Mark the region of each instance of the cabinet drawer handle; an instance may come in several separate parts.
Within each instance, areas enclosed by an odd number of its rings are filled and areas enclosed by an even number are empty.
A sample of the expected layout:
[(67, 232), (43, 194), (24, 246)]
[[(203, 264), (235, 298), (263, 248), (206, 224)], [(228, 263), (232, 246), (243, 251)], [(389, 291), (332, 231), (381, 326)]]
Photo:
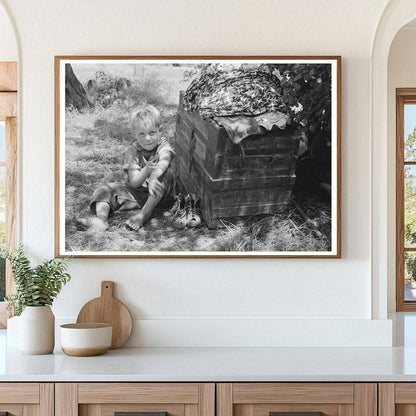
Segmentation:
[[(167, 412), (142, 412), (138, 411), (140, 412), (116, 412), (115, 411), (114, 416), (167, 416)], [(1, 413), (0, 416), (2, 416)]]
[(269, 412), (269, 416), (324, 416), (322, 412), (313, 412), (315, 411), (307, 412), (299, 412), (295, 411), (291, 412), (290, 411), (288, 412)]

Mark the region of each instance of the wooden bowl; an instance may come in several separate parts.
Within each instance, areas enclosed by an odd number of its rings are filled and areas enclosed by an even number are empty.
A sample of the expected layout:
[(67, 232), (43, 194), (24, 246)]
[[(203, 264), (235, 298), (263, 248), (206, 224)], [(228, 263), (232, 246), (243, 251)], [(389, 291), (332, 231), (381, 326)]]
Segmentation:
[(73, 323), (71, 324), (61, 325), (60, 330), (61, 347), (64, 353), (71, 356), (91, 356), (103, 354), (111, 347), (112, 335), (112, 327), (110, 324), (102, 323)]

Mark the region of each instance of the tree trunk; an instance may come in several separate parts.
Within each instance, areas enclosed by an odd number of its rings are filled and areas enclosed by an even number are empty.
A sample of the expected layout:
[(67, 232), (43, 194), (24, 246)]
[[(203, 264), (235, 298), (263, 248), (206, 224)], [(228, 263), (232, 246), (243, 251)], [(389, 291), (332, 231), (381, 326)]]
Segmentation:
[(82, 85), (79, 81), (74, 73), (70, 64), (65, 64), (65, 106), (68, 107), (71, 105), (74, 106), (77, 110), (81, 110), (92, 105), (90, 101), (88, 100), (86, 92)]

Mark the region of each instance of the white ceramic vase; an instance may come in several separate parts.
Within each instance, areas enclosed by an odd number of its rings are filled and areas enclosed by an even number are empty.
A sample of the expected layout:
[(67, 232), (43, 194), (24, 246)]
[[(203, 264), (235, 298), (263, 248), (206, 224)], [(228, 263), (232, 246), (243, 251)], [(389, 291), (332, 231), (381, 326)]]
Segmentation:
[(53, 352), (55, 339), (54, 328), (55, 330), (55, 318), (50, 306), (26, 306), (21, 315), (19, 321), (19, 352), (23, 354), (48, 354)]

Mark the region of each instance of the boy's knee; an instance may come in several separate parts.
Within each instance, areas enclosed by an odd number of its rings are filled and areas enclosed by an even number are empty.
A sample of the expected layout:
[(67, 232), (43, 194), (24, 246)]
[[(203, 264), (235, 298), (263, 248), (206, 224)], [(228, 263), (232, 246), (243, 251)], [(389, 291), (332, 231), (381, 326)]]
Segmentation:
[(112, 188), (110, 184), (105, 184), (107, 185), (102, 185), (95, 190), (91, 198), (89, 206), (92, 213), (96, 214), (96, 206), (97, 202), (103, 202), (107, 203), (110, 207), (110, 210), (113, 211), (112, 202), (111, 204), (112, 194)]
[(104, 198), (108, 197), (109, 198), (111, 197), (112, 189), (110, 184), (106, 184), (100, 186), (94, 190), (91, 200), (95, 200), (98, 198)]

